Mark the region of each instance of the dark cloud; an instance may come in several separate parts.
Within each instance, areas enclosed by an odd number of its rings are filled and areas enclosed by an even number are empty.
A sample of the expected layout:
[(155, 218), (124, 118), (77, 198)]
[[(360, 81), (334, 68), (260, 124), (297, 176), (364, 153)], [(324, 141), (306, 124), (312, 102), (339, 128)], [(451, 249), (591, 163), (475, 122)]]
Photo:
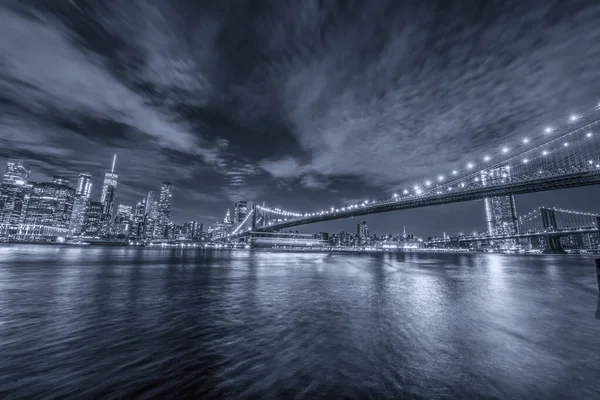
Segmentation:
[(589, 108), (597, 101), (600, 90), (600, 5), (591, 1), (349, 1), (253, 1), (115, 0), (108, 2), (47, 0), (43, 1), (4, 1), (0, 7), (0, 157), (25, 157), (41, 179), (59, 173), (93, 172), (97, 188), (113, 153), (119, 154), (119, 202), (133, 203), (163, 179), (175, 182), (175, 218), (183, 219), (222, 214), (232, 201), (243, 199), (264, 201), (285, 208), (301, 210), (341, 203), (343, 199), (374, 198), (388, 194), (414, 181), (458, 167), (474, 157), (566, 116), (570, 110)]

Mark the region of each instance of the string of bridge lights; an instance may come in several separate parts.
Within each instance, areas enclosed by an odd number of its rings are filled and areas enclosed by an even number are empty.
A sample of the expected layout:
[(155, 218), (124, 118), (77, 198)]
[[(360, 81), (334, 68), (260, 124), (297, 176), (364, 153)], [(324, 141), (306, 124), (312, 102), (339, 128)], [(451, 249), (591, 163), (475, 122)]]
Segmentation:
[[(501, 161), (495, 165), (489, 165), (482, 168), (475, 168), (479, 165), (472, 161), (467, 162), (463, 170), (453, 169), (449, 175), (451, 177), (461, 177), (448, 184), (455, 182), (458, 188), (465, 188), (465, 181), (487, 168), (492, 168), (521, 157), (520, 163), (525, 165), (538, 158), (548, 156), (551, 152), (545, 149), (541, 151), (537, 157), (525, 156), (541, 147), (545, 147), (570, 135), (587, 128), (598, 121), (594, 121), (586, 126), (575, 128), (548, 142), (539, 144), (530, 149)], [(600, 109), (600, 103), (592, 109), (582, 114), (573, 113), (569, 115), (566, 123), (555, 125), (547, 125), (539, 134), (522, 138), (520, 142), (512, 147), (505, 145), (500, 148), (498, 154), (485, 154), (481, 159), (484, 163), (488, 163), (500, 156), (505, 156), (516, 149), (528, 146), (540, 139), (547, 137), (562, 127), (576, 123)], [(306, 218), (325, 215), (354, 210), (378, 203), (377, 201), (366, 200), (361, 203), (340, 207), (331, 207), (327, 210), (305, 213), (290, 212), (279, 209), (271, 209), (263, 206), (259, 207), (264, 211), (292, 218)], [(410, 195), (412, 190), (414, 195), (422, 195), (430, 192), (422, 187), (436, 189), (433, 184), (444, 185), (448, 177), (440, 173), (435, 179), (428, 179), (421, 183), (414, 184), (411, 190), (407, 188), (403, 189), (401, 193), (405, 196)], [(600, 163), (588, 159), (588, 164), (600, 169)], [(585, 133), (585, 138), (592, 138), (595, 134), (590, 131)], [(395, 201), (401, 195), (394, 192), (393, 197)], [(511, 165), (501, 165), (507, 170), (511, 169)], [(565, 141), (563, 147), (568, 148), (570, 143)], [(475, 176), (474, 181), (479, 182), (479, 177)], [(449, 186), (446, 190), (451, 191), (453, 186)]]

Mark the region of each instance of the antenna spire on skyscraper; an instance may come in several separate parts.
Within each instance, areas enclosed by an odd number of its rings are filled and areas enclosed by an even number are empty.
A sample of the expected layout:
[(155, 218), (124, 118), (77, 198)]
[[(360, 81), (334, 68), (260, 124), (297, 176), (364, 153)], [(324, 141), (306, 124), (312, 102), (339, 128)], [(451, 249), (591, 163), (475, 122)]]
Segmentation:
[(112, 164), (111, 173), (115, 173), (114, 172), (116, 161), (117, 156), (115, 153), (114, 155)]

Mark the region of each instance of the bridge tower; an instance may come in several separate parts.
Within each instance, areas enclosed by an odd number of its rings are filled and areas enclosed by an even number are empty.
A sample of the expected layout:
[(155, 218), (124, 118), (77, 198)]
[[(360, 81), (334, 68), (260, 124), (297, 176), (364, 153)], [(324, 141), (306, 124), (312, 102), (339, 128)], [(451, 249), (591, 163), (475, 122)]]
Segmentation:
[(257, 206), (258, 205), (254, 204), (252, 210), (252, 214), (251, 227), (251, 232), (253, 232), (256, 230), (257, 214)]
[[(555, 211), (554, 209), (542, 208), (541, 207), (540, 212), (542, 222), (542, 226), (544, 230), (555, 230), (558, 228)], [(564, 250), (560, 241), (560, 236), (558, 235), (547, 234), (546, 238), (548, 249), (553, 253), (564, 253)]]

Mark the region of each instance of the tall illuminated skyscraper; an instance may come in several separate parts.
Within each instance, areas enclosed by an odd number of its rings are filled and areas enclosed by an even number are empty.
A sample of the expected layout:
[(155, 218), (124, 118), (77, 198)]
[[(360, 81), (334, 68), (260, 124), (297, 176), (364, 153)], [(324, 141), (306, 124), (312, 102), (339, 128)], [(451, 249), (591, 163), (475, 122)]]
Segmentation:
[[(517, 214), (514, 196), (504, 196), (488, 198), (484, 199), (485, 205), (487, 232), (491, 235), (505, 235), (517, 233)], [(511, 177), (509, 167), (501, 167), (483, 171), (481, 177), (483, 185), (502, 183), (510, 181)]]
[(240, 223), (244, 220), (247, 215), (248, 211), (248, 202), (246, 201), (239, 201), (235, 204), (234, 208), (233, 223), (236, 224)]
[(106, 172), (103, 184), (101, 199), (102, 208), (102, 225), (101, 234), (105, 235), (109, 235), (111, 230), (112, 215), (113, 213), (116, 190), (118, 179), (118, 175), (115, 171), (116, 157), (116, 153), (113, 158), (112, 166), (110, 171)]
[(168, 182), (162, 182), (160, 195), (158, 202), (158, 219), (156, 229), (156, 236), (159, 238), (164, 238), (166, 234), (167, 227), (170, 223), (171, 208), (173, 187), (172, 183)]
[(21, 160), (10, 159), (7, 164), (7, 167), (0, 186), (0, 223), (16, 224), (22, 222), (25, 216), (28, 201), (31, 190), (31, 186), (28, 182), (30, 172), (23, 165)]
[(81, 173), (78, 178), (73, 209), (69, 226), (69, 229), (75, 234), (79, 234), (83, 232), (84, 223), (86, 214), (89, 210), (92, 184), (91, 178), (93, 177), (88, 173)]
[(92, 175), (88, 173), (80, 173), (77, 181), (76, 194), (77, 195), (83, 196), (87, 198), (90, 198), (92, 186)]
[(157, 200), (156, 202), (155, 192), (151, 189), (146, 197), (145, 206), (145, 215), (144, 220), (143, 235), (144, 239), (149, 240), (155, 239), (157, 237), (155, 236), (157, 229), (158, 211)]
[(364, 222), (357, 224), (357, 234), (359, 241), (360, 244), (367, 244), (369, 235), (369, 230), (368, 225), (366, 221), (362, 221)]
[(69, 228), (74, 204), (75, 190), (68, 185), (68, 180), (55, 176), (52, 182), (33, 183), (31, 193), (27, 208), (26, 217), (24, 222), (28, 224), (64, 228)]

